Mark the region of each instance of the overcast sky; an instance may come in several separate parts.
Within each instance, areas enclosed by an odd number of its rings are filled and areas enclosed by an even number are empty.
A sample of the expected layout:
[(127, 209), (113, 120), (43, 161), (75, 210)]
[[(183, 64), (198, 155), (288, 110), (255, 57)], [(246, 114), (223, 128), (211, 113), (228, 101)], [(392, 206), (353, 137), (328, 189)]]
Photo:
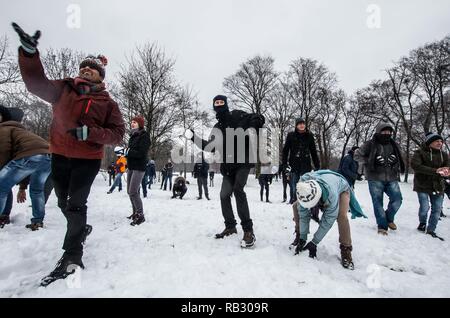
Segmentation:
[[(299, 57), (309, 57), (319, 60), (337, 74), (342, 88), (349, 94), (384, 75), (382, 71), (411, 50), (425, 43), (441, 39), (450, 33), (450, 0), (387, 0), (383, 1), (347, 0), (304, 1), (300, 0), (178, 0), (150, 1), (84, 0), (80, 1), (42, 0), (36, 1), (26, 0), (2, 1), (0, 15), (0, 36), (6, 34), (15, 46), (19, 42), (9, 23), (15, 21), (30, 33), (39, 28), (42, 32), (40, 46), (41, 50), (51, 47), (56, 48), (68, 47), (88, 53), (102, 53), (108, 57), (107, 80), (111, 78), (135, 46), (147, 42), (156, 42), (163, 47), (168, 55), (176, 59), (176, 74), (180, 82), (192, 85), (204, 107), (210, 107), (212, 97), (222, 92), (222, 80), (236, 71), (240, 63), (257, 54), (270, 54), (275, 58), (277, 71), (285, 71), (292, 60)], [(71, 3), (80, 7), (80, 27), (69, 27), (73, 11), (67, 12)], [(369, 27), (367, 21), (376, 23), (377, 11), (372, 9), (371, 4), (377, 5), (380, 10), (380, 28)]]

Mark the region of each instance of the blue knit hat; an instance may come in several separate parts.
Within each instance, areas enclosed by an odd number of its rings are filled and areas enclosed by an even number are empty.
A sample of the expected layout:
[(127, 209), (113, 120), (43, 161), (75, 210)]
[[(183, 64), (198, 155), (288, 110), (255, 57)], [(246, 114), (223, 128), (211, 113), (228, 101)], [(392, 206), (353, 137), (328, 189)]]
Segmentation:
[(437, 140), (443, 140), (442, 136), (439, 136), (441, 135), (434, 133), (430, 132), (426, 134), (426, 138), (425, 142), (428, 147), (432, 142), (433, 142)]

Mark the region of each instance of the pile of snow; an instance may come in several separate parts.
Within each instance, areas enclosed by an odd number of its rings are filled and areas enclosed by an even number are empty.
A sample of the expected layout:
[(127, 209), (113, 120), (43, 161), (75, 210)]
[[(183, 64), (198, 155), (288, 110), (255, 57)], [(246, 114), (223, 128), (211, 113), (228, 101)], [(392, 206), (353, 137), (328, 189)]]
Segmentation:
[[(239, 244), (243, 234), (239, 226), (238, 234), (221, 240), (214, 239), (214, 235), (224, 229), (219, 200), (221, 177), (216, 175), (214, 188), (210, 188), (211, 201), (197, 200), (197, 184), (192, 178), (185, 200), (170, 199), (171, 192), (160, 190), (157, 184), (144, 201), (146, 222), (137, 227), (130, 227), (127, 217), (131, 212), (131, 205), (125, 191), (106, 194), (108, 186), (100, 173), (93, 186), (89, 200), (88, 223), (93, 225), (93, 232), (88, 238), (83, 259), (86, 269), (71, 279), (57, 281), (46, 288), (39, 287), (39, 280), (51, 271), (62, 253), (61, 248), (67, 223), (56, 205), (56, 198), (53, 193), (48, 202), (44, 229), (32, 233), (24, 228), (32, 213), (28, 204), (15, 204), (12, 215), (13, 223), (0, 230), (0, 252), (2, 259), (0, 266), (0, 297), (312, 297), (450, 297), (450, 257), (449, 248), (450, 218), (441, 220), (436, 232), (445, 238), (445, 243), (418, 232), (418, 201), (411, 184), (401, 184), (404, 200), (396, 220), (399, 229), (385, 237), (378, 235), (366, 181), (356, 184), (356, 194), (369, 218), (351, 220), (355, 270), (351, 271), (340, 267), (337, 223), (319, 246), (317, 260), (310, 259), (305, 252), (296, 256), (287, 248), (293, 239), (292, 207), (281, 202), (282, 192), (281, 181), (274, 181), (270, 189), (271, 204), (260, 202), (258, 181), (251, 175), (246, 188), (257, 241), (254, 249), (242, 249)], [(313, 221), (312, 232), (317, 226)]]

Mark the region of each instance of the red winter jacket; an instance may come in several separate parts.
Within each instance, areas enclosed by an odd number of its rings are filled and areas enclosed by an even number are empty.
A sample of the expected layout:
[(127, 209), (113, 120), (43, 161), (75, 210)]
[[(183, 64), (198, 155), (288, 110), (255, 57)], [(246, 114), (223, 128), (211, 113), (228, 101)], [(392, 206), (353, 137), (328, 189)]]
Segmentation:
[[(53, 116), (50, 131), (50, 152), (70, 158), (93, 159), (103, 159), (103, 144), (117, 144), (122, 141), (125, 129), (122, 115), (117, 104), (106, 91), (96, 92), (83, 95), (78, 94), (72, 78), (60, 80), (50, 80), (46, 77), (38, 52), (30, 57), (24, 54), (23, 50), (19, 48), (19, 66), (27, 90), (53, 105)], [(66, 131), (84, 125), (89, 126), (89, 135), (87, 141), (79, 141)]]

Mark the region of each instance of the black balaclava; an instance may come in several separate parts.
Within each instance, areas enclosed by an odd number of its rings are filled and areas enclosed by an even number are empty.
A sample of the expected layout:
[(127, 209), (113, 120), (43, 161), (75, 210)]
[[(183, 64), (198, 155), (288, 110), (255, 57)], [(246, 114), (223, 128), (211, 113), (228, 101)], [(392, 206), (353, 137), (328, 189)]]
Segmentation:
[[(216, 118), (220, 121), (224, 120), (229, 112), (228, 104), (227, 101), (227, 97), (223, 95), (217, 95), (213, 100), (213, 108), (216, 113)], [(221, 100), (225, 102), (226, 103), (222, 106), (220, 106), (218, 107), (214, 106), (215, 101), (218, 101), (216, 100)]]

